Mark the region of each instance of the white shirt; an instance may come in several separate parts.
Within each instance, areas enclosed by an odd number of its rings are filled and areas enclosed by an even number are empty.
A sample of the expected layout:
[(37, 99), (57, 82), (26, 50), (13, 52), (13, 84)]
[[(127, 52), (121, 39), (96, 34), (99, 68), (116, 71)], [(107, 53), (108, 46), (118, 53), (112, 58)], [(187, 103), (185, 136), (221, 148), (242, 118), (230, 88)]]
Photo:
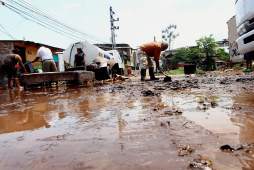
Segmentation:
[(100, 63), (99, 67), (102, 68), (103, 67), (107, 67), (107, 59), (106, 59), (102, 57), (98, 56), (92, 61), (95, 63)]
[(41, 58), (42, 61), (46, 60), (50, 60), (54, 58), (53, 57), (52, 53), (50, 49), (42, 46), (42, 47), (39, 48), (37, 52), (37, 55), (36, 56)]

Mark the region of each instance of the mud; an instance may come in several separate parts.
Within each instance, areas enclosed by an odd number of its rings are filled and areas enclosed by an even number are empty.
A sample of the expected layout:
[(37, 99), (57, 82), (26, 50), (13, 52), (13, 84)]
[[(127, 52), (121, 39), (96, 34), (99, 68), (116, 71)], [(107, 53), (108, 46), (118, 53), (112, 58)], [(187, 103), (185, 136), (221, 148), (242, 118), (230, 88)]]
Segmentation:
[[(254, 141), (254, 118), (253, 114), (254, 108), (254, 79), (249, 75), (245, 76), (240, 74), (234, 75), (220, 75), (212, 73), (203, 77), (174, 77), (171, 82), (158, 81), (154, 82), (143, 82), (133, 79), (120, 83), (86, 88), (66, 87), (28, 91), (14, 91), (0, 90), (0, 170), (13, 170), (17, 169), (26, 170), (34, 169), (41, 170), (48, 169), (61, 170), (120, 169), (146, 170), (163, 169), (179, 170), (184, 169), (206, 168), (223, 170), (254, 169), (253, 145)], [(220, 149), (224, 145), (245, 147), (233, 152), (225, 152)]]

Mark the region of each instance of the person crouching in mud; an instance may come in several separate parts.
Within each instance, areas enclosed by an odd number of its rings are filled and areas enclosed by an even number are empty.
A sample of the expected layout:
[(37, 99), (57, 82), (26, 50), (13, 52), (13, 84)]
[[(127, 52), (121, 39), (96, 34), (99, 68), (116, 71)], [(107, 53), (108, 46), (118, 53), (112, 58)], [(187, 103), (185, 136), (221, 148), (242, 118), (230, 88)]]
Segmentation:
[(138, 50), (137, 54), (140, 61), (141, 73), (141, 81), (144, 81), (146, 76), (146, 69), (148, 68), (149, 70), (150, 80), (157, 80), (159, 79), (155, 77), (154, 72), (154, 68), (152, 58), (153, 58), (156, 64), (156, 68), (160, 70), (159, 61), (161, 52), (166, 50), (168, 48), (168, 44), (164, 42), (149, 42), (151, 43), (146, 43), (140, 46), (140, 47)]
[(22, 58), (18, 55), (18, 51), (16, 50), (12, 50), (13, 54), (10, 54), (3, 56), (1, 66), (0, 65), (1, 69), (0, 70), (5, 74), (3, 75), (7, 75), (8, 79), (8, 88), (11, 89), (12, 89), (15, 83), (16, 87), (20, 89), (21, 88), (18, 76), (18, 66), (22, 69), (20, 70), (22, 73), (26, 73), (27, 72), (23, 63), (22, 62)]

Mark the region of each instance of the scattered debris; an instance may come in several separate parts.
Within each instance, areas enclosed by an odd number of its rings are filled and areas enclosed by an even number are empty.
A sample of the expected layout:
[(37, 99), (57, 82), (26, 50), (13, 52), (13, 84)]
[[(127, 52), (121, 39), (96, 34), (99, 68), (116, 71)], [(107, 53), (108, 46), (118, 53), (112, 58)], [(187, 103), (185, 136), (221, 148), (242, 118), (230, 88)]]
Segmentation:
[(188, 121), (186, 122), (185, 122), (182, 126), (186, 128), (188, 128), (186, 125), (190, 123), (192, 123)]
[(170, 121), (165, 121), (167, 122), (161, 122), (160, 126), (163, 127), (169, 127), (170, 125)]
[(144, 95), (142, 96), (155, 96), (155, 93), (150, 90), (148, 90), (140, 92)]
[(226, 107), (227, 110), (231, 110), (238, 111), (242, 109), (242, 107), (238, 106), (234, 106), (230, 107)]
[(209, 109), (209, 103), (202, 103), (204, 104), (200, 104), (197, 108), (199, 110), (205, 111)]
[(231, 84), (233, 83), (233, 79), (228, 77), (226, 77), (220, 80), (220, 84), (226, 85)]
[(167, 110), (163, 113), (170, 116), (177, 116), (182, 114), (183, 112), (182, 111), (178, 109), (172, 108), (173, 109)]
[(170, 76), (166, 76), (164, 79), (164, 82), (172, 82), (172, 78)]
[(218, 103), (215, 101), (211, 101), (211, 107), (214, 108), (218, 106)]
[(233, 152), (236, 150), (229, 145), (224, 145), (220, 147), (220, 150), (224, 152)]
[(162, 91), (167, 89), (164, 87), (158, 86), (153, 88), (155, 89), (153, 90), (162, 90)]
[(178, 156), (186, 156), (192, 154), (194, 151), (195, 150), (191, 148), (190, 145), (186, 145), (182, 146), (177, 147), (179, 148), (178, 151)]
[(172, 90), (180, 90), (188, 88), (199, 88), (198, 81), (197, 79), (191, 79), (187, 80), (176, 80), (169, 83), (168, 87)]
[(243, 150), (247, 153), (250, 154), (252, 154), (254, 149), (254, 144), (249, 144), (241, 145), (233, 147), (227, 144), (220, 147), (220, 149), (221, 151), (226, 152), (232, 153), (233, 152)]
[(156, 111), (167, 108), (168, 106), (163, 103), (158, 103), (160, 104), (157, 104), (153, 110)]
[(208, 159), (202, 158), (200, 155), (200, 158), (196, 159), (194, 159), (194, 160), (190, 162), (189, 167), (193, 170), (212, 170), (212, 161)]
[(237, 78), (236, 81), (237, 82), (242, 82), (242, 83), (250, 81), (254, 81), (254, 77), (239, 77), (241, 78)]
[(149, 90), (145, 90), (140, 93), (142, 93), (144, 97), (153, 96), (158, 96), (161, 94), (159, 93), (154, 93), (153, 91)]
[(203, 84), (214, 84), (216, 82), (216, 78), (207, 78), (207, 77), (201, 80), (202, 85)]

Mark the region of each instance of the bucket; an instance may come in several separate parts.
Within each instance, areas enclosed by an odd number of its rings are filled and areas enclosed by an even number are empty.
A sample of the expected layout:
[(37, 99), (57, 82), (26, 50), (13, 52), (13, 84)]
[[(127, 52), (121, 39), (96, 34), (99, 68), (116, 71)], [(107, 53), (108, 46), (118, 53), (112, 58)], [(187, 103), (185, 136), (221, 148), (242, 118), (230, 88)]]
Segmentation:
[(188, 75), (191, 74), (195, 74), (196, 72), (196, 65), (194, 64), (184, 64), (184, 74)]

